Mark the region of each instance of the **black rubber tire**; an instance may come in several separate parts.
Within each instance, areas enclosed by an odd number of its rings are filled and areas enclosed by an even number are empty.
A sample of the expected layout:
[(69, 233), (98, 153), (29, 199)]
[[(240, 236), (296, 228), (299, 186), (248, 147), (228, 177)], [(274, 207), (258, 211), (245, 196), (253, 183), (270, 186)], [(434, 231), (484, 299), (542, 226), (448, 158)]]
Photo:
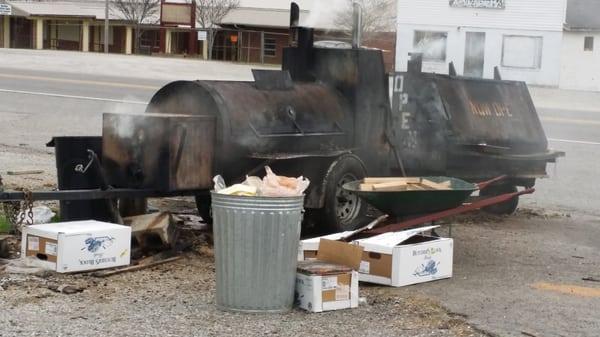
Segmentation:
[(344, 191), (341, 187), (342, 184), (350, 181), (363, 179), (366, 175), (366, 170), (359, 158), (353, 155), (344, 155), (336, 160), (329, 169), (325, 179), (326, 183), (325, 190), (325, 201), (323, 211), (323, 217), (322, 221), (328, 230), (337, 232), (356, 229), (365, 223), (368, 207), (367, 203), (357, 196)]
[(199, 215), (201, 216), (205, 223), (209, 224), (213, 224), (211, 205), (211, 199), (210, 195), (197, 195), (195, 198), (196, 205)]
[[(517, 196), (507, 201), (499, 204), (497, 204), (482, 208), (485, 212), (498, 215), (508, 215), (513, 214), (516, 210), (518, 206), (519, 200), (518, 196)], [(503, 184), (504, 185), (492, 185), (480, 191), (480, 196), (485, 197), (490, 197), (499, 195), (504, 194), (516, 192), (518, 191), (516, 186)]]

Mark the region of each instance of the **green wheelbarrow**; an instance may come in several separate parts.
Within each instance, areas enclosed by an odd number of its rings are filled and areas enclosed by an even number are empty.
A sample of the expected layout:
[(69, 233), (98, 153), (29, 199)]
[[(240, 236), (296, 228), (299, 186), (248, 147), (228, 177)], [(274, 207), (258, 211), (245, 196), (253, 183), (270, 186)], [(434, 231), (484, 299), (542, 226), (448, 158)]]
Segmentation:
[(448, 189), (424, 190), (409, 190), (371, 191), (361, 190), (360, 186), (363, 181), (355, 181), (344, 184), (343, 188), (348, 191), (357, 195), (376, 208), (383, 212), (392, 216), (399, 217), (411, 215), (431, 213), (454, 208), (461, 206), (471, 195), (473, 192), (481, 189), (492, 183), (505, 178), (504, 176), (500, 177), (478, 184), (470, 183), (457, 178), (438, 176), (433, 176), (429, 177), (418, 177), (435, 183), (447, 183)]

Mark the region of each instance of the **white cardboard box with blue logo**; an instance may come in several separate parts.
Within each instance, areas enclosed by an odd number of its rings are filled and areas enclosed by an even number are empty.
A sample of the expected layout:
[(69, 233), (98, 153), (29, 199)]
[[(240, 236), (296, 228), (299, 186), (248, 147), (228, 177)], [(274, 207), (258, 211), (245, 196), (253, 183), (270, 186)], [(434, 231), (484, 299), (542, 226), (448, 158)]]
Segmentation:
[(374, 283), (398, 287), (452, 277), (453, 265), (453, 239), (426, 235), (423, 233), (440, 226), (430, 226), (402, 231), (386, 233), (353, 241), (363, 247), (363, 255), (359, 271), (359, 281)]
[(122, 266), (130, 264), (131, 239), (131, 227), (97, 221), (90, 220), (88, 221), (81, 221), (53, 223), (24, 227), (22, 234), (21, 254), (27, 265), (40, 267), (62, 273), (101, 269)]

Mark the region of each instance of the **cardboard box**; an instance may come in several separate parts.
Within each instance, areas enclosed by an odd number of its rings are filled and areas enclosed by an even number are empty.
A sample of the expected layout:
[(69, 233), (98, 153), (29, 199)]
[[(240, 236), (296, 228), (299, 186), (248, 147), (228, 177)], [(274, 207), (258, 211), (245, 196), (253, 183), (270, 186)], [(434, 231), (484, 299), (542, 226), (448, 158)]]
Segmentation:
[(373, 228), (388, 218), (389, 217), (386, 215), (379, 217), (363, 227), (355, 230), (336, 233), (313, 238), (305, 239), (300, 241), (298, 255), (298, 261), (311, 260), (316, 259), (317, 252), (319, 248), (319, 243), (321, 239), (331, 240), (338, 241), (347, 241), (343, 239), (345, 239), (353, 237), (358, 234), (362, 232)]
[(319, 237), (312, 238), (301, 240), (299, 244), (298, 257), (298, 261), (311, 260), (316, 260), (317, 254), (319, 247), (319, 243), (321, 239), (334, 240), (336, 241), (350, 234), (354, 233), (354, 231), (346, 231), (343, 232), (326, 235)]
[(431, 226), (414, 229), (388, 233), (354, 241), (364, 249), (359, 271), (359, 280), (362, 281), (398, 287), (452, 277), (453, 259), (453, 240), (449, 238), (443, 238), (424, 235), (423, 232), (440, 226)]
[(301, 308), (313, 312), (320, 312), (358, 307), (358, 275), (357, 271), (363, 251), (360, 246), (336, 241), (322, 240), (317, 253), (317, 260), (301, 261), (298, 265), (296, 283), (296, 303)]
[(299, 307), (308, 311), (317, 312), (353, 308), (358, 307), (358, 272), (344, 266), (313, 260), (299, 262), (296, 280), (296, 302)]
[(26, 264), (56, 271), (61, 273), (100, 269), (130, 265), (131, 227), (96, 221), (77, 221), (70, 222), (54, 223), (24, 227), (22, 234), (21, 255), (24, 259)]

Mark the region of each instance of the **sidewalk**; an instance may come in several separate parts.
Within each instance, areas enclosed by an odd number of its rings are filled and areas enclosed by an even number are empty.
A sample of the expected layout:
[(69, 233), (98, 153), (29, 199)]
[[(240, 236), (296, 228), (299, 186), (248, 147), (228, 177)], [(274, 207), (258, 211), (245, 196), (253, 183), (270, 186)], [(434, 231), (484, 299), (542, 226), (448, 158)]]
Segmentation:
[(278, 69), (279, 66), (247, 64), (217, 61), (206, 61), (201, 59), (113, 54), (89, 53), (66, 51), (14, 49), (0, 48), (0, 68), (36, 70), (63, 73), (96, 75), (158, 80), (252, 80), (251, 68)]
[[(158, 57), (131, 55), (74, 52), (64, 51), (13, 49), (0, 48), (0, 68), (36, 70), (83, 75), (95, 75), (167, 81), (178, 80), (227, 80), (248, 81), (253, 79), (251, 72), (252, 68), (267, 69), (281, 69), (276, 65), (265, 65), (249, 64), (170, 57)], [(593, 92), (566, 90), (555, 88), (528, 86), (536, 108), (587, 111), (600, 111), (600, 92)]]
[(554, 109), (574, 111), (600, 111), (600, 92), (580, 91), (568, 90), (553, 88), (529, 86), (529, 90), (535, 105), (539, 109)]

